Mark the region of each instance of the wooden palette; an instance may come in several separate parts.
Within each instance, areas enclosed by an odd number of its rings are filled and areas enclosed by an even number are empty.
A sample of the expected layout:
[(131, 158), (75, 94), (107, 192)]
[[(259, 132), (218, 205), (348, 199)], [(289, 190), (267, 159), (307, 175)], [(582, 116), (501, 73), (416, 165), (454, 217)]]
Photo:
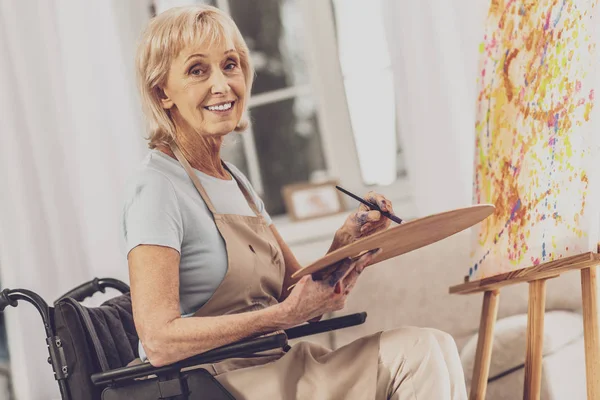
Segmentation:
[(431, 215), (401, 224), (362, 239), (336, 250), (293, 274), (291, 278), (299, 278), (321, 270), (348, 257), (354, 258), (367, 251), (379, 248), (384, 250), (372, 261), (372, 265), (428, 245), (443, 239), (470, 227), (482, 221), (494, 212), (495, 206), (488, 204), (481, 204)]

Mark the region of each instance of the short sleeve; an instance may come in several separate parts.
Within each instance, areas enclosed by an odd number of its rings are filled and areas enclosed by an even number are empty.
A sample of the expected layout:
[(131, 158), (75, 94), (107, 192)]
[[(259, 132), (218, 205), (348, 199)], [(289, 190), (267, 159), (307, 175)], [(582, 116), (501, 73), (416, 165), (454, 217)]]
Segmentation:
[(272, 225), (272, 220), (265, 208), (264, 202), (262, 200), (258, 195), (244, 174), (238, 169), (233, 165), (227, 162), (227, 165), (230, 169), (235, 175), (241, 181), (244, 186), (249, 192), (259, 212), (265, 219), (267, 225)]
[(131, 250), (139, 245), (146, 244), (170, 247), (180, 252), (183, 239), (183, 227), (182, 218), (177, 197), (173, 186), (169, 179), (158, 171), (144, 170), (135, 175), (128, 183), (125, 192), (125, 199), (122, 214), (122, 224), (121, 229), (124, 242), (125, 252), (127, 256)]

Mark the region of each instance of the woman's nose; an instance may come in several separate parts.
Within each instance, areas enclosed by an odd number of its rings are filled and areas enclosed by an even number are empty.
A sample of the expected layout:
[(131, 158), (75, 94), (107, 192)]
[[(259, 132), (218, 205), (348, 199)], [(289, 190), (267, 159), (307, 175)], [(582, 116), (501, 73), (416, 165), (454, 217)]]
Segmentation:
[(226, 76), (224, 75), (222, 71), (218, 70), (212, 74), (211, 79), (211, 93), (214, 94), (227, 93), (230, 91), (230, 87), (228, 84)]

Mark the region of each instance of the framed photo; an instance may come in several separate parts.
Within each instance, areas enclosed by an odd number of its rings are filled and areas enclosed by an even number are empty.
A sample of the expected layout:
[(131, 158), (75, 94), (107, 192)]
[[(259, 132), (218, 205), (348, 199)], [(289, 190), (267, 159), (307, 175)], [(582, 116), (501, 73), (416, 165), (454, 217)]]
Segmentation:
[(282, 188), (282, 192), (288, 214), (292, 220), (296, 221), (320, 217), (335, 214), (344, 211), (343, 196), (335, 187), (338, 183), (337, 181), (329, 181), (317, 184), (309, 183), (304, 183), (287, 185)]

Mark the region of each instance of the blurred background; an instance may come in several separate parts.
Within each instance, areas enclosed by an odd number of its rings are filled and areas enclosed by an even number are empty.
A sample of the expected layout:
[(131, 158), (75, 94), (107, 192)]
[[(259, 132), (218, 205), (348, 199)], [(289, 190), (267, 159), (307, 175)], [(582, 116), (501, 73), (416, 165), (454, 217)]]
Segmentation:
[[(392, 199), (397, 215), (408, 219), (471, 204), (478, 47), (481, 43), (487, 3), (473, 0), (444, 1), (440, 0), (254, 0), (0, 0), (0, 287), (33, 289), (49, 302), (71, 288), (94, 277), (114, 277), (128, 282), (127, 262), (120, 246), (119, 223), (124, 182), (146, 154), (144, 121), (135, 85), (134, 56), (139, 34), (152, 16), (174, 6), (207, 2), (230, 13), (249, 45), (257, 74), (249, 104), (250, 130), (228, 137), (223, 156), (243, 171), (261, 195), (280, 232), (302, 261), (315, 258), (345, 218), (346, 212), (299, 221), (292, 220), (282, 190), (287, 185), (335, 181), (356, 194), (374, 190)], [(26, 306), (0, 314), (0, 398), (35, 399), (59, 398), (47, 358), (43, 329), (36, 311)], [(358, 206), (345, 200), (344, 210)]]

